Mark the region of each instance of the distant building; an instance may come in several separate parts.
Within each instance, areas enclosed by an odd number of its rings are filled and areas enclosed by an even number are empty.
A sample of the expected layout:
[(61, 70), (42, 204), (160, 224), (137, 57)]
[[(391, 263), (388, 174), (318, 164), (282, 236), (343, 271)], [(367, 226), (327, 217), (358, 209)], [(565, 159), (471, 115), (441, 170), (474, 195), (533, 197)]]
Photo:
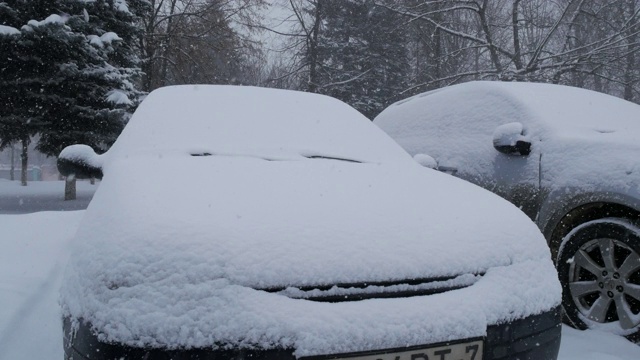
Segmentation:
[[(27, 167), (27, 181), (39, 181), (43, 180), (43, 175), (42, 170), (40, 166), (34, 166), (32, 165)], [(0, 178), (5, 179), (11, 179), (11, 165), (0, 164)], [(21, 168), (17, 166), (14, 170), (14, 180), (19, 180), (21, 175)]]
[[(35, 150), (35, 140), (30, 143), (28, 155), (27, 181), (42, 181), (59, 180), (59, 174), (57, 170), (55, 157), (49, 157)], [(0, 152), (0, 179), (11, 179), (11, 164), (13, 161), (14, 167), (14, 179), (20, 181), (21, 171), (20, 151), (17, 146), (13, 147), (9, 146)]]

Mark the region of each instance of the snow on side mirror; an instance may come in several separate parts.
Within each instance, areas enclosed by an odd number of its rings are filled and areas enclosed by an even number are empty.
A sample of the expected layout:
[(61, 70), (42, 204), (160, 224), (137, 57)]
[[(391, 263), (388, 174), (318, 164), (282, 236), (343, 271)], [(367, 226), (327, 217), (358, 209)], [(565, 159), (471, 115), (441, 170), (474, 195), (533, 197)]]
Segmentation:
[(102, 179), (102, 159), (101, 155), (96, 154), (94, 150), (89, 146), (85, 145), (73, 145), (65, 147), (58, 156), (57, 167), (61, 175), (67, 177), (75, 175), (75, 177), (80, 179), (93, 178)]
[(428, 155), (424, 154), (417, 154), (413, 156), (413, 159), (419, 164), (425, 167), (433, 169), (437, 169), (438, 167), (437, 161), (432, 157)]
[(493, 133), (493, 145), (496, 150), (502, 153), (510, 155), (521, 155), (525, 156), (530, 154), (531, 150), (531, 143), (524, 134), (524, 127), (522, 123), (514, 122), (498, 126)]

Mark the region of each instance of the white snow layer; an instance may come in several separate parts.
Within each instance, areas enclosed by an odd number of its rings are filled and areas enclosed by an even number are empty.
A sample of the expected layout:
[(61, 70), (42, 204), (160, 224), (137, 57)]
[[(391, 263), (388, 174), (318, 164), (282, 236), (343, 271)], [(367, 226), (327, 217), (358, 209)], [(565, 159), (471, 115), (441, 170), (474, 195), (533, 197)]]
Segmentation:
[[(7, 237), (3, 239), (0, 254), (0, 359), (62, 359), (64, 355), (62, 345), (62, 327), (58, 302), (62, 268), (68, 257), (69, 242), (85, 211), (76, 212), (42, 212), (25, 215), (0, 215), (0, 228)], [(563, 326), (559, 360), (636, 360), (640, 358), (640, 347), (621, 337), (608, 333), (593, 330), (581, 331), (570, 328)], [(38, 186), (33, 182), (28, 187), (14, 186), (7, 188), (0, 185), (0, 194), (19, 188), (24, 191), (31, 190), (38, 194), (49, 195), (59, 194), (61, 190), (57, 187), (46, 186), (47, 190)]]
[(58, 158), (65, 159), (72, 161), (81, 161), (90, 166), (98, 168), (102, 168), (104, 156), (102, 155), (97, 155), (93, 149), (89, 146), (80, 144), (75, 145), (67, 146), (59, 154)]
[(493, 141), (494, 145), (511, 146), (515, 146), (518, 141), (525, 141), (526, 139), (523, 135), (523, 131), (524, 129), (522, 124), (518, 122), (514, 122), (512, 123), (508, 123), (497, 127), (493, 134)]
[[(90, 321), (103, 339), (136, 346), (183, 347), (229, 346), (294, 348), (298, 356), (409, 346), (484, 335), (487, 326), (551, 309), (559, 304), (561, 291), (546, 243), (536, 226), (510, 203), (465, 182), (419, 166), (368, 119), (343, 103), (324, 96), (280, 90), (215, 86), (182, 86), (156, 90), (146, 98), (104, 160), (104, 178), (77, 233), (77, 245), (62, 288), (63, 313)], [(325, 285), (472, 274), (487, 273), (470, 287), (437, 295), (395, 299), (377, 299), (344, 303), (320, 303), (262, 291), (255, 288)], [(362, 163), (327, 158), (354, 159)]]
[(432, 157), (426, 154), (417, 154), (413, 156), (413, 159), (419, 164), (423, 166), (428, 168), (435, 169), (438, 167), (437, 161)]
[(114, 3), (116, 7), (117, 10), (130, 14), (130, 11), (127, 3), (126, 0), (115, 0)]
[(30, 20), (28, 23), (29, 26), (36, 27), (45, 25), (53, 23), (62, 24), (66, 23), (68, 19), (68, 17), (64, 16), (65, 17), (55, 14), (53, 14), (49, 16), (44, 20), (40, 21), (34, 20)]
[(351, 107), (330, 97), (291, 91), (284, 96), (281, 91), (249, 87), (187, 85), (162, 88), (155, 91), (153, 96), (149, 95), (139, 107), (124, 132), (109, 152), (110, 158), (117, 159), (133, 156), (146, 157), (171, 156), (187, 156), (191, 154), (239, 155), (276, 160), (299, 160), (315, 156), (340, 157), (352, 160), (376, 163), (387, 161), (412, 162), (411, 158), (385, 134), (363, 120), (363, 116)]
[(92, 45), (98, 46), (98, 47), (102, 48), (106, 45), (110, 44), (114, 41), (118, 41), (123, 40), (116, 33), (112, 32), (106, 32), (100, 36), (94, 35), (88, 35), (87, 37)]
[(20, 34), (20, 30), (16, 29), (16, 28), (4, 25), (0, 25), (0, 35), (18, 35)]
[[(115, 8), (119, 11), (131, 14), (126, 0), (115, 0), (114, 2)], [(78, 0), (83, 2), (90, 3), (95, 2), (95, 0)]]
[[(460, 176), (467, 179), (515, 176), (521, 184), (539, 185), (552, 191), (574, 191), (583, 193), (606, 188), (613, 193), (633, 193), (639, 196), (640, 164), (635, 156), (640, 150), (640, 106), (613, 96), (582, 89), (558, 85), (530, 83), (478, 81), (465, 83), (421, 94), (398, 102), (385, 109), (373, 122), (398, 141), (410, 154), (425, 153), (435, 158), (439, 164), (456, 168)], [(493, 147), (492, 139), (499, 126), (515, 122), (522, 123), (527, 140), (532, 142), (532, 153), (527, 157), (520, 158), (512, 157), (511, 163), (502, 160)], [(495, 175), (496, 166), (512, 167), (503, 169)], [(513, 182), (513, 178), (501, 180)]]
[(118, 105), (130, 105), (133, 103), (132, 102), (129, 98), (126, 93), (120, 90), (116, 89), (114, 89), (107, 93), (107, 97), (106, 100), (111, 103)]
[[(61, 312), (58, 305), (59, 289), (67, 258), (71, 239), (76, 230), (84, 211), (72, 212), (42, 212), (24, 215), (0, 215), (0, 228), (2, 232), (0, 236), (0, 359), (63, 359)], [(14, 188), (26, 192), (31, 190), (30, 195), (51, 195), (60, 194), (63, 188), (47, 186), (54, 182), (32, 182), (26, 187), (18, 186), (19, 182), (6, 182), (12, 185), (4, 184), (0, 187), (0, 194), (5, 195)]]

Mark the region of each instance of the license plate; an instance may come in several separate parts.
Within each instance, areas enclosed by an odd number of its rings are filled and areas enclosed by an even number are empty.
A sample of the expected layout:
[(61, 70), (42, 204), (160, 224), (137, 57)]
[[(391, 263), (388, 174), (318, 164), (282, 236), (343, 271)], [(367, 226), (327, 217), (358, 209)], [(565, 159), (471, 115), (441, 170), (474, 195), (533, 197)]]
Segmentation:
[(438, 344), (419, 347), (392, 349), (386, 351), (348, 354), (338, 355), (334, 357), (324, 357), (325, 359), (342, 360), (482, 360), (483, 350), (483, 340), (475, 340), (466, 342)]

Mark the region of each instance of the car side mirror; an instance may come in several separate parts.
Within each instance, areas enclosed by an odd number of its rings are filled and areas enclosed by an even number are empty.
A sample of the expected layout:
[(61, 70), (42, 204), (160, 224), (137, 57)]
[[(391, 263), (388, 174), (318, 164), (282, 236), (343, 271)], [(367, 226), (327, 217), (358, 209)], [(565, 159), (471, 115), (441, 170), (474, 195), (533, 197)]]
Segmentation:
[(511, 155), (520, 155), (525, 156), (531, 154), (531, 142), (525, 137), (524, 133), (525, 133), (523, 124), (516, 122), (500, 125), (495, 130), (493, 136), (493, 145), (496, 150), (504, 154)]
[(438, 168), (438, 164), (436, 160), (432, 157), (428, 155), (424, 154), (417, 154), (413, 156), (413, 158), (416, 162), (422, 166), (432, 169), (436, 169)]
[(58, 156), (57, 167), (61, 175), (68, 177), (73, 175), (77, 178), (81, 179), (92, 178), (102, 179), (103, 175), (102, 170), (102, 156), (95, 153), (95, 152), (90, 146), (84, 145), (72, 145), (64, 148)]

